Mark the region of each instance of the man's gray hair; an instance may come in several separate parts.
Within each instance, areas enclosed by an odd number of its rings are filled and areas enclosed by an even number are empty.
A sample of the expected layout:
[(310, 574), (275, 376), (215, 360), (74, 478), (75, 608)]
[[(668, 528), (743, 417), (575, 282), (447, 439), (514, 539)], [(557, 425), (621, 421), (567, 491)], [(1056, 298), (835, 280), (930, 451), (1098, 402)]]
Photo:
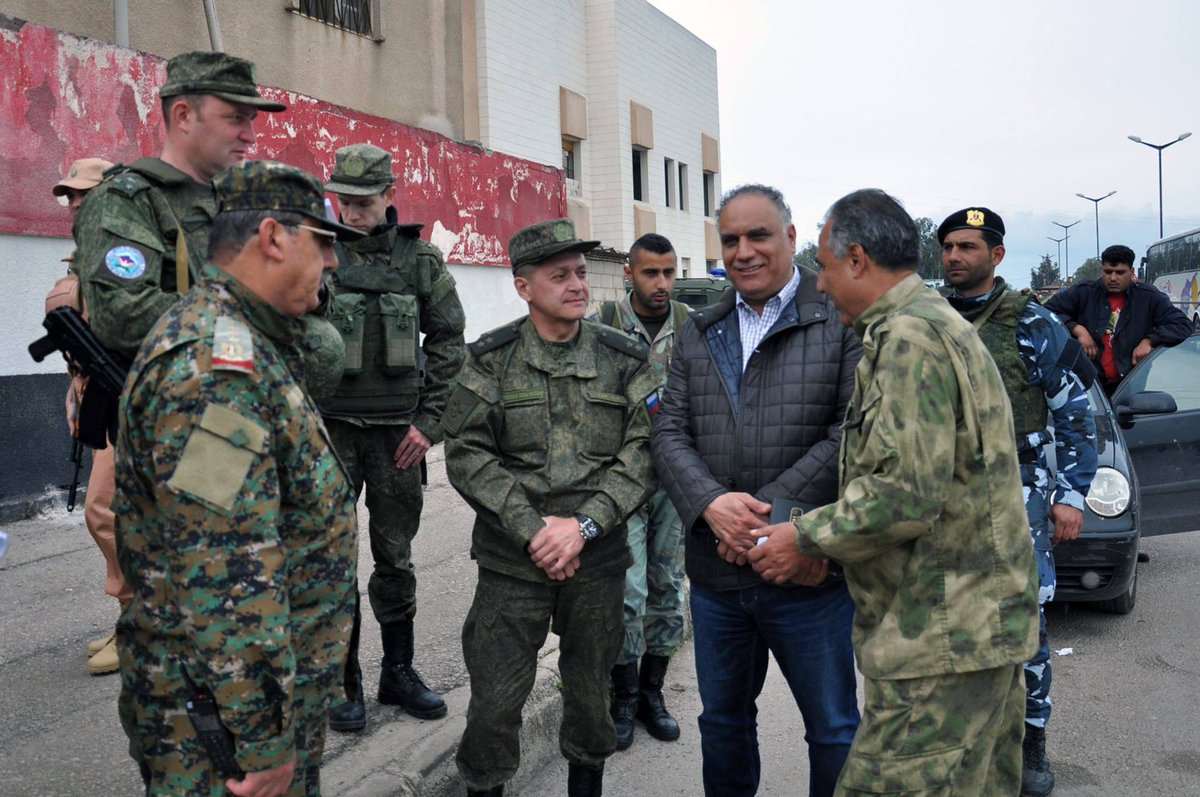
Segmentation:
[(268, 218), (273, 218), (282, 226), (293, 228), (309, 220), (297, 213), (266, 210), (239, 210), (218, 213), (214, 218), (209, 237), (207, 254), (209, 260), (218, 265), (224, 264), (236, 256), (250, 239), (255, 236), (262, 221)]
[(920, 242), (917, 226), (898, 200), (879, 189), (861, 189), (839, 199), (827, 211), (824, 222), (829, 228), (828, 246), (837, 258), (845, 257), (851, 244), (856, 243), (881, 267), (895, 271), (912, 270), (917, 268), (920, 256)]
[(778, 189), (767, 185), (751, 183), (738, 186), (724, 194), (718, 212), (718, 218), (730, 202), (744, 195), (754, 195), (761, 196), (767, 199), (775, 206), (779, 213), (783, 224), (785, 228), (792, 223), (791, 211), (782, 194)]

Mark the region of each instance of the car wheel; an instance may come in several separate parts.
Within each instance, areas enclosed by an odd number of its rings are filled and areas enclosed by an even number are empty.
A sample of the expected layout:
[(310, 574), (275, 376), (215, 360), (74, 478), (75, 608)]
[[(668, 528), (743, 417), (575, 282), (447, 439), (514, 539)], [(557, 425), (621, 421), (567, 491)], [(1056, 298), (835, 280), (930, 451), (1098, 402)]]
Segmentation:
[(1131, 612), (1135, 605), (1136, 601), (1138, 569), (1136, 563), (1126, 592), (1115, 598), (1097, 603), (1098, 607), (1101, 611), (1124, 615)]

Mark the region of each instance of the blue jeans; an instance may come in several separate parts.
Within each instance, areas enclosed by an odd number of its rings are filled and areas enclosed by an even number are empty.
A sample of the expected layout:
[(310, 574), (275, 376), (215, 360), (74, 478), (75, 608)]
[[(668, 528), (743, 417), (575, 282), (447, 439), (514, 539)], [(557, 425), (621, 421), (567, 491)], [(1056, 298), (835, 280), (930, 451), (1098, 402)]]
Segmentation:
[(788, 683), (803, 718), (810, 762), (809, 797), (832, 795), (859, 723), (853, 653), (850, 637), (854, 608), (844, 583), (814, 592), (764, 584), (740, 590), (715, 592), (693, 582), (690, 599), (694, 629), (697, 678), (703, 709), (699, 719), (703, 759), (703, 777), (706, 797), (749, 797), (757, 793), (760, 777), (756, 700), (762, 689), (768, 665), (768, 651), (773, 654)]

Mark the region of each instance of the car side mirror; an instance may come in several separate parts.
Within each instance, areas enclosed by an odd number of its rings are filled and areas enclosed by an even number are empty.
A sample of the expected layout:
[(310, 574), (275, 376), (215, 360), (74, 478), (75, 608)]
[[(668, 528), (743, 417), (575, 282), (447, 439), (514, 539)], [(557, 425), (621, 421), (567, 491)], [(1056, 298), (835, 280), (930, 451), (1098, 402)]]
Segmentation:
[(1174, 398), (1168, 393), (1161, 391), (1143, 391), (1135, 394), (1127, 399), (1124, 399), (1115, 407), (1119, 421), (1123, 423), (1131, 423), (1134, 417), (1142, 415), (1150, 415), (1169, 414), (1177, 411), (1177, 404)]

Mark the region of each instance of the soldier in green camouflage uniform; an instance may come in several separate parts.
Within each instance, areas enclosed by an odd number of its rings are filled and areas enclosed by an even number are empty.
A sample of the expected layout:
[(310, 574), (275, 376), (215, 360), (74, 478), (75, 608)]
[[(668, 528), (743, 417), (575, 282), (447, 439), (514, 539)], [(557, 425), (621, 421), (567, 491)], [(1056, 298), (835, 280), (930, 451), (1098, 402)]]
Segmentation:
[(472, 686), (467, 725), (456, 759), (470, 794), (499, 795), (518, 767), (521, 711), (535, 680), (537, 656), (550, 626), (559, 636), (563, 703), (560, 748), (569, 763), (568, 793), (573, 797), (601, 794), (604, 761), (615, 749), (615, 733), (608, 713), (607, 674), (621, 649), (624, 575), (630, 563), (625, 530), (626, 518), (645, 501), (655, 484), (649, 450), (650, 410), (656, 406), (658, 381), (640, 344), (617, 331), (583, 319), (589, 298), (584, 253), (598, 244), (576, 238), (573, 224), (565, 219), (537, 224), (517, 232), (508, 243), (517, 293), (529, 304), (529, 315), (484, 335), (468, 348), (468, 357), (443, 417), (449, 480), (476, 512), (471, 551), (479, 566), (479, 582), (463, 631), (463, 651)]
[[(115, 504), (120, 562), (134, 592), (117, 628), (122, 677), (119, 715), (151, 795), (317, 795), (327, 704), (343, 664), (350, 628), (356, 554), (354, 494), (305, 385), (299, 316), (315, 307), (323, 269), (336, 268), (332, 238), (358, 234), (324, 220), (322, 187), (315, 178), (284, 164), (248, 161), (216, 177), (218, 209), (210, 239), (211, 264), (201, 267), (197, 284), (155, 324), (134, 361), (122, 400)], [(184, 708), (199, 690), (211, 693), (244, 778), (228, 780), (218, 774)]]
[[(680, 738), (679, 724), (666, 708), (662, 690), (668, 663), (683, 637), (685, 621), (683, 608), (684, 552), (682, 522), (666, 491), (660, 488), (628, 521), (628, 543), (634, 561), (627, 572), (624, 610), (625, 642), (612, 672), (613, 698), (610, 711), (616, 731), (618, 751), (633, 745), (635, 717), (645, 723), (649, 735), (670, 742)], [(649, 359), (660, 381), (659, 399), (666, 384), (670, 360), (677, 337), (691, 310), (686, 304), (671, 300), (677, 269), (677, 256), (669, 239), (651, 232), (638, 238), (630, 248), (625, 274), (632, 291), (617, 302), (604, 302), (599, 319), (649, 346)]]
[[(381, 627), (384, 657), (378, 693), (380, 703), (399, 705), (412, 716), (425, 719), (444, 717), (447, 710), (442, 697), (426, 687), (413, 666), (416, 586), (410, 546), (418, 530), (423, 501), (420, 464), (427, 449), (441, 439), (440, 419), (454, 378), (465, 359), (464, 314), (453, 279), (436, 248), (418, 239), (421, 224), (398, 224), (393, 203), (396, 191), (391, 154), (368, 143), (339, 148), (327, 191), (336, 194), (342, 221), (368, 235), (361, 240), (338, 247), (340, 267), (334, 275), (329, 315), (345, 340), (345, 372), (333, 395), (320, 402), (335, 447), (351, 475), (356, 494), (365, 486), (374, 568), (368, 587), (372, 610)], [(339, 731), (362, 730), (366, 721), (359, 664), (357, 657), (361, 613), (358, 609), (345, 680), (346, 701), (331, 711), (331, 727)]]
[(836, 794), (970, 795), (1015, 795), (1020, 787), (1025, 692), (1021, 666), (1038, 646), (1037, 572), (1025, 518), (1011, 412), (1000, 374), (971, 326), (915, 274), (920, 241), (914, 222), (894, 199), (878, 190), (865, 190), (846, 196), (831, 207), (819, 238), (820, 285), (864, 341), (840, 448), (840, 501), (760, 532), (765, 538), (748, 554), (758, 573), (777, 583), (820, 576), (827, 557), (841, 562), (856, 608), (852, 640), (865, 682), (864, 713)]

